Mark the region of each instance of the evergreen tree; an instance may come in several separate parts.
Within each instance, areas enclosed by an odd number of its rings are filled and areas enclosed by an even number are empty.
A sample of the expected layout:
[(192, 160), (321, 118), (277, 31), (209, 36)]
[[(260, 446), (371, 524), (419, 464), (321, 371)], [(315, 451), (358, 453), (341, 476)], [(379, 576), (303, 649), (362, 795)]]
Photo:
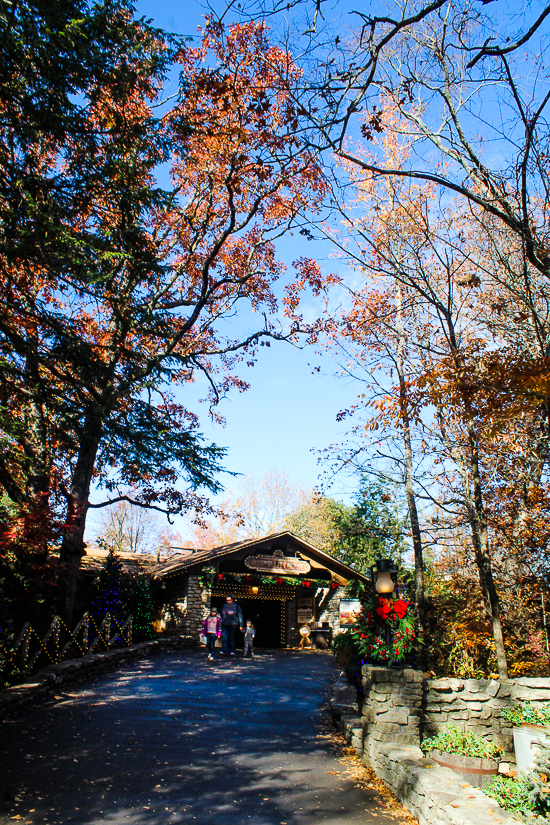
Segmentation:
[(132, 582), (129, 610), (133, 617), (133, 636), (136, 641), (146, 640), (152, 638), (154, 634), (152, 626), (154, 607), (149, 580), (146, 575), (141, 574), (135, 577)]
[(403, 532), (403, 523), (399, 519), (391, 502), (391, 497), (382, 483), (362, 479), (355, 503), (350, 508), (340, 504), (335, 510), (333, 518), (338, 532), (338, 539), (334, 548), (343, 560), (362, 572), (366, 572), (377, 558), (389, 558), (399, 563), (405, 548)]
[[(96, 583), (96, 590), (90, 613), (98, 627), (108, 612), (112, 618), (120, 622), (128, 615), (128, 595), (129, 585), (127, 577), (124, 573), (120, 559), (112, 547), (109, 547), (108, 553)], [(103, 540), (99, 539), (97, 543), (105, 545)]]

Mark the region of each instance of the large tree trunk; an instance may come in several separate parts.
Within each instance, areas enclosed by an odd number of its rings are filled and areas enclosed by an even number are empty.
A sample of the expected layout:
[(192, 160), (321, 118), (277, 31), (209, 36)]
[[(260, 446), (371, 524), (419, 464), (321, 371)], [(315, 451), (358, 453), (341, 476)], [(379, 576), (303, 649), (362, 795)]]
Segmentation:
[(508, 678), (508, 672), (501, 620), (500, 603), (493, 576), (486, 516), (483, 499), (478, 456), (477, 441), (473, 428), (469, 426), (470, 456), (470, 462), (472, 474), (473, 494), (473, 519), (472, 528), (476, 562), (479, 573), (482, 592), (488, 604), (498, 665), (499, 677), (504, 680)]
[(95, 418), (88, 418), (85, 422), (83, 435), (77, 460), (71, 482), (71, 486), (68, 496), (68, 510), (61, 550), (61, 560), (65, 562), (68, 568), (64, 604), (63, 617), (68, 628), (72, 627), (75, 595), (78, 580), (81, 558), (85, 554), (84, 535), (89, 504), (90, 489), (97, 453), (102, 433), (100, 421)]
[(404, 371), (404, 358), (405, 336), (402, 315), (402, 300), (401, 287), (397, 284), (397, 319), (398, 341), (396, 364), (399, 382), (399, 393), (401, 420), (405, 455), (405, 491), (410, 524), (414, 555), (415, 571), (415, 602), (417, 621), (417, 658), (420, 669), (426, 670), (426, 643), (424, 577), (423, 548), (413, 483), (414, 478), (410, 421), (407, 387)]

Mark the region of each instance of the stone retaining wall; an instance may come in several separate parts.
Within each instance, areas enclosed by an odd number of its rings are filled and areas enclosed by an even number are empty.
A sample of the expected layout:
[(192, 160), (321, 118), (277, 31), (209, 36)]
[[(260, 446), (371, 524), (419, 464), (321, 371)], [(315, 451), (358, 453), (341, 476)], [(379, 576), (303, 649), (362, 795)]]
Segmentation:
[(501, 682), (497, 680), (424, 679), (420, 672), (408, 669), (396, 670), (364, 665), (362, 672), (364, 699), (361, 709), (357, 706), (357, 689), (350, 685), (343, 671), (336, 685), (331, 704), (331, 709), (337, 725), (348, 742), (353, 746), (365, 765), (372, 768), (403, 804), (418, 818), (420, 825), (511, 825), (518, 822), (498, 806), (496, 802), (471, 786), (463, 777), (435, 763), (420, 750), (421, 739), (432, 736), (445, 725), (454, 724), (464, 730), (471, 730), (503, 745), (507, 761), (514, 760), (511, 727), (501, 716), (502, 709), (527, 700), (535, 702), (550, 701), (550, 679), (525, 677)]
[(125, 647), (89, 655), (51, 665), (33, 674), (27, 681), (0, 691), (0, 719), (12, 711), (33, 701), (51, 689), (118, 666), (128, 660), (151, 655), (167, 650), (191, 646), (192, 642), (191, 638), (186, 636), (170, 636)]
[[(376, 774), (419, 821), (420, 825), (517, 825), (517, 820), (500, 808), (495, 801), (470, 785), (464, 778), (448, 768), (441, 767), (424, 755), (420, 748), (421, 725), (428, 707), (424, 699), (436, 694), (442, 700), (434, 703), (441, 709), (445, 707), (444, 696), (451, 697), (448, 710), (434, 711), (433, 723), (438, 725), (444, 712), (451, 714), (457, 701), (465, 703), (460, 710), (465, 716), (459, 719), (446, 719), (462, 725), (482, 717), (468, 715), (480, 713), (476, 705), (483, 707), (498, 697), (501, 702), (511, 702), (511, 697), (542, 699), (546, 684), (550, 687), (550, 680), (521, 679), (497, 690), (488, 683), (466, 684), (460, 680), (423, 680), (422, 674), (413, 670), (394, 670), (365, 666), (362, 671), (365, 700), (359, 712), (356, 688), (350, 684), (344, 671), (336, 683), (330, 705), (335, 722), (347, 741), (353, 746), (365, 765), (373, 769)], [(466, 698), (479, 694), (487, 691), (487, 699), (483, 701)], [(489, 726), (483, 725), (486, 735)], [(440, 690), (435, 691), (434, 681)]]
[(421, 731), (423, 738), (432, 737), (447, 724), (454, 724), (465, 730), (471, 730), (498, 743), (503, 747), (506, 758), (513, 759), (512, 726), (500, 716), (502, 709), (513, 705), (520, 701), (530, 700), (534, 703), (542, 701), (550, 701), (550, 678), (524, 678), (502, 682), (495, 680), (465, 680), (449, 678), (424, 681), (421, 724)]
[(389, 740), (396, 743), (420, 745), (420, 724), (422, 693), (422, 673), (413, 670), (395, 671), (365, 665), (362, 670), (363, 678), (363, 689), (365, 698), (362, 707), (362, 722), (365, 747), (363, 753), (370, 757), (371, 752), (377, 747), (377, 743)]

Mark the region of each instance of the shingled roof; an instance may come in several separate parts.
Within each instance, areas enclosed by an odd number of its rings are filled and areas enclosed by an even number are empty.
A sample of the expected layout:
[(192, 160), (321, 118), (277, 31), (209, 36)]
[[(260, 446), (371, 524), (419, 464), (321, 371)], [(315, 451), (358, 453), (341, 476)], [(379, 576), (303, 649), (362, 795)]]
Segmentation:
[(310, 544), (289, 531), (284, 531), (263, 537), (250, 539), (205, 550), (200, 550), (182, 555), (173, 556), (168, 560), (156, 565), (154, 572), (155, 578), (170, 578), (185, 573), (196, 572), (205, 565), (215, 564), (218, 560), (233, 555), (241, 557), (256, 551), (268, 552), (282, 543), (292, 543), (297, 554), (312, 563), (313, 567), (329, 569), (336, 577), (346, 582), (352, 579), (356, 579), (369, 584), (370, 579), (334, 557)]

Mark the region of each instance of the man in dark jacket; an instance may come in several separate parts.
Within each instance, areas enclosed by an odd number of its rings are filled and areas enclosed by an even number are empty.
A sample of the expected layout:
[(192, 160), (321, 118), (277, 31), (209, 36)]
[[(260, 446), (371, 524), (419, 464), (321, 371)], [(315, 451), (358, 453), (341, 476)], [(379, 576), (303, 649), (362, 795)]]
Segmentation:
[(222, 645), (221, 654), (235, 655), (235, 639), (237, 627), (243, 630), (243, 614), (240, 606), (234, 600), (232, 596), (227, 596), (226, 603), (223, 607), (221, 613), (222, 635)]

